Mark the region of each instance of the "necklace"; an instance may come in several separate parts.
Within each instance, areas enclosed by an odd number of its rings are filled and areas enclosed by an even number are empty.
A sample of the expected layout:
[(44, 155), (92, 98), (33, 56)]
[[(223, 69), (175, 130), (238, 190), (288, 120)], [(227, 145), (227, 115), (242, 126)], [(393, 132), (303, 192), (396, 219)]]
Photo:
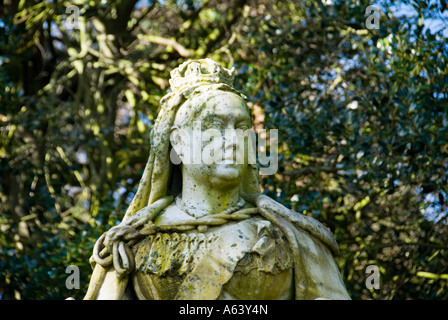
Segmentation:
[[(192, 206), (187, 205), (181, 198), (181, 196), (177, 196), (175, 200), (176, 201), (176, 205), (179, 209), (183, 211), (189, 215), (195, 218), (200, 218), (209, 214), (211, 213), (203, 213), (201, 214), (195, 211), (196, 208)], [(224, 214), (230, 214), (242, 208), (246, 203), (244, 199), (240, 198), (236, 205), (228, 208), (222, 211), (215, 213)]]

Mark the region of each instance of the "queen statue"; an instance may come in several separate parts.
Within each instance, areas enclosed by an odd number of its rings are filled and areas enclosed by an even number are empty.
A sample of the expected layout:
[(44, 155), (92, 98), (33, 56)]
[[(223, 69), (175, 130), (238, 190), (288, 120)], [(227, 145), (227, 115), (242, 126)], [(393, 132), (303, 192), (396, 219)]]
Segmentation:
[[(251, 113), (244, 96), (233, 87), (234, 73), (210, 59), (188, 60), (171, 72), (171, 92), (161, 99), (161, 110), (152, 128), (150, 139), (150, 154), (136, 193), (121, 223), (107, 231), (97, 240), (90, 260), (93, 270), (85, 300), (103, 299), (116, 300), (130, 299), (157, 300), (195, 299), (204, 300), (226, 299), (241, 300), (350, 299), (334, 258), (338, 253), (338, 246), (331, 232), (315, 219), (293, 211), (260, 192), (259, 169), (249, 158), (250, 140), (236, 132), (251, 130), (252, 126)], [(207, 150), (215, 150), (214, 154), (225, 154), (223, 161), (211, 161), (206, 157), (196, 157)], [(199, 133), (208, 133), (206, 139), (196, 139), (189, 134), (197, 129), (199, 123)]]

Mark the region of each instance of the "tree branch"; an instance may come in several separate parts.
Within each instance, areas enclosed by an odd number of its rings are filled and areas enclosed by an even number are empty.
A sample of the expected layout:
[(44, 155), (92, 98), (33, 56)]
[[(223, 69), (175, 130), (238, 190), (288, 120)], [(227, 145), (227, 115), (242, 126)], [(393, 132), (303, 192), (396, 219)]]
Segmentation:
[(194, 51), (190, 49), (187, 49), (183, 46), (174, 40), (152, 35), (138, 35), (137, 38), (143, 42), (145, 41), (157, 44), (166, 46), (171, 47), (178, 52), (180, 56), (185, 57), (185, 58), (190, 57), (193, 55)]

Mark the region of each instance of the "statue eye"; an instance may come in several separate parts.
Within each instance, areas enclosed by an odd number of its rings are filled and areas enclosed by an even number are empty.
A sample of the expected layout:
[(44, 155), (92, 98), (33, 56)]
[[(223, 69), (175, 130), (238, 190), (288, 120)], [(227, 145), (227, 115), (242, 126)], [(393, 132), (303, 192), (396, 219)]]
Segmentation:
[(237, 124), (235, 127), (237, 129), (245, 130), (249, 129), (249, 125), (244, 121), (242, 121), (238, 123)]
[(212, 127), (217, 128), (221, 128), (223, 126), (223, 122), (222, 121), (218, 119), (214, 119), (211, 124)]

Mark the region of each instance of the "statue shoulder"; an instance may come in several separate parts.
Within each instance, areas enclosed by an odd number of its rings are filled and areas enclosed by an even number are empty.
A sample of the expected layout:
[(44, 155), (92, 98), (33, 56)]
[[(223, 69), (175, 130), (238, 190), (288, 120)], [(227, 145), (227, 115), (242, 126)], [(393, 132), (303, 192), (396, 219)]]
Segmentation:
[(303, 225), (296, 223), (297, 226), (302, 228), (310, 233), (329, 247), (334, 255), (339, 255), (339, 247), (333, 234), (330, 229), (325, 226), (320, 222), (312, 217), (308, 216), (292, 211), (294, 216), (301, 216), (308, 222)]
[(284, 220), (288, 221), (296, 228), (307, 232), (328, 246), (334, 255), (339, 254), (339, 247), (331, 231), (320, 222), (313, 218), (291, 210), (287, 208), (280, 203), (265, 195), (258, 195), (255, 201), (260, 212), (266, 214), (268, 216), (273, 214)]

